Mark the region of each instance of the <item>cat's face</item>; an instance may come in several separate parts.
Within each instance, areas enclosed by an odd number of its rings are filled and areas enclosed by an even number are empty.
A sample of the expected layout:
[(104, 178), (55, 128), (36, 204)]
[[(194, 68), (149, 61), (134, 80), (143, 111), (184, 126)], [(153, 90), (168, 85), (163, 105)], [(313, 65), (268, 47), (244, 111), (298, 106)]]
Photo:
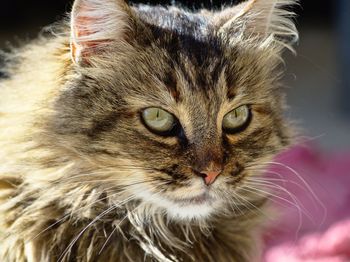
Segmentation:
[[(149, 10), (145, 7), (133, 9), (134, 33), (127, 36), (129, 40), (111, 42), (101, 55), (91, 54), (84, 66), (77, 65), (78, 76), (70, 81), (56, 104), (55, 128), (60, 134), (70, 138), (73, 146), (83, 154), (99, 163), (100, 182), (107, 187), (120, 186), (125, 194), (166, 212), (170, 217), (199, 218), (229, 209), (243, 201), (244, 195), (237, 189), (251, 173), (251, 167), (263, 164), (288, 143), (288, 133), (282, 119), (282, 97), (278, 87), (277, 55), (268, 47), (249, 42), (233, 43), (219, 33), (207, 15), (187, 15), (176, 21), (176, 10), (169, 11), (160, 9)], [(165, 19), (158, 22), (160, 14)], [(166, 24), (173, 20), (172, 27)]]

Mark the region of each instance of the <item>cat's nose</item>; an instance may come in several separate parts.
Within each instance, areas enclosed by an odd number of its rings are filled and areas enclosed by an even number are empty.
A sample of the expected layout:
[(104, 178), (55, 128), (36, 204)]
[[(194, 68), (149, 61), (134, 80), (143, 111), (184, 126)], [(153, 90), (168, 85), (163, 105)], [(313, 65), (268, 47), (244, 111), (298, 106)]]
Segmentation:
[(212, 184), (213, 184), (216, 179), (220, 174), (223, 171), (221, 170), (211, 170), (209, 171), (204, 171), (200, 172), (205, 184), (208, 186)]

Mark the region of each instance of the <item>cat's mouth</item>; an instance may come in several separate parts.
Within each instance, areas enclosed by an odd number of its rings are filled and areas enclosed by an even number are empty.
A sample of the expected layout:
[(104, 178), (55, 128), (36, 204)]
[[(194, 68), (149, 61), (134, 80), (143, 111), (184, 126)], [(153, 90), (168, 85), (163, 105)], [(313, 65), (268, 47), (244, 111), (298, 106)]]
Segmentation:
[(182, 206), (195, 205), (211, 204), (214, 200), (207, 191), (199, 195), (193, 197), (179, 198), (172, 199), (172, 201)]

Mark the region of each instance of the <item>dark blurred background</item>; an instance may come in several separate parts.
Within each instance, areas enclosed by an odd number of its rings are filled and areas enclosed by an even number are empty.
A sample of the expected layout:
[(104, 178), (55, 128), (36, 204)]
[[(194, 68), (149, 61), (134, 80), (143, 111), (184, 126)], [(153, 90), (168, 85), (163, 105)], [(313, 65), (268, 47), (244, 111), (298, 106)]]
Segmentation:
[[(286, 54), (287, 64), (286, 80), (289, 106), (288, 115), (299, 122), (304, 129), (304, 135), (327, 150), (341, 150), (350, 149), (350, 38), (350, 0), (300, 0), (300, 7), (296, 7), (297, 19), (297, 26), (300, 32), (300, 42), (296, 48), (298, 53), (296, 57)], [(0, 48), (5, 48), (10, 43), (16, 43), (34, 38), (43, 27), (60, 19), (71, 10), (72, 0), (56, 0), (52, 1), (44, 0), (27, 1), (13, 0), (1, 0), (0, 7)], [(228, 5), (233, 1), (189, 1), (175, 1), (191, 8), (198, 8), (202, 7), (211, 8), (219, 7), (223, 4)], [(170, 4), (174, 1), (132, 1), (136, 3)]]

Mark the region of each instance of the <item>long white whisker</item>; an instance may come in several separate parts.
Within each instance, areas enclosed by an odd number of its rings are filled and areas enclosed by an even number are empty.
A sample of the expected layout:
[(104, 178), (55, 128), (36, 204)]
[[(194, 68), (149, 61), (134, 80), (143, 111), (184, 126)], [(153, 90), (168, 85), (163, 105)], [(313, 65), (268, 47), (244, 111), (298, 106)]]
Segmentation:
[(266, 162), (266, 163), (275, 165), (283, 167), (290, 171), (293, 174), (301, 180), (301, 181), (307, 188), (310, 192), (314, 198), (316, 200), (323, 210), (323, 218), (321, 224), (321, 225), (325, 222), (327, 215), (327, 209), (325, 206), (316, 194), (311, 187), (306, 181), (296, 170), (285, 164), (277, 162)]
[[(310, 221), (314, 223), (314, 222), (311, 215), (306, 209), (296, 196), (286, 189), (279, 185), (266, 181), (254, 182), (256, 181), (248, 181), (247, 184), (249, 185), (261, 187), (265, 187), (280, 190), (285, 193), (295, 202), (286, 202), (296, 207), (301, 207), (302, 213), (306, 215), (309, 219)], [(282, 199), (282, 197), (280, 197), (269, 192), (271, 195), (272, 196), (276, 198)], [(283, 198), (285, 202), (287, 199)]]
[(94, 219), (84, 228), (79, 233), (70, 243), (60, 256), (58, 259), (58, 262), (62, 261), (64, 257), (69, 251), (77, 241), (84, 232), (92, 225), (98, 220), (104, 216), (109, 213), (113, 210), (117, 208), (117, 206), (112, 206), (103, 212)]
[[(106, 247), (107, 243), (108, 243), (112, 236), (121, 224), (129, 215), (128, 212), (119, 222), (115, 227), (106, 240), (102, 246), (98, 254), (100, 255), (105, 247)], [(164, 190), (158, 192), (151, 194), (154, 196), (164, 191)], [(132, 213), (138, 208), (138, 207), (139, 206), (135, 207), (132, 211), (129, 212)], [(157, 187), (153, 187), (153, 188), (150, 189), (152, 190), (156, 188)]]
[[(128, 214), (126, 214), (119, 222), (116, 226), (115, 224), (115, 227), (108, 237), (105, 242), (102, 246), (98, 254), (100, 255), (107, 244), (111, 238), (112, 236), (118, 228), (122, 223), (128, 216)], [(131, 211), (132, 212), (133, 212), (139, 207), (137, 206), (136, 208)]]
[[(248, 192), (253, 193), (264, 196), (266, 194), (271, 196), (282, 200), (287, 202), (297, 208), (298, 212), (299, 222), (298, 227), (296, 233), (296, 240), (302, 226), (302, 215), (300, 214), (304, 213), (302, 209), (299, 207), (299, 203), (295, 198), (291, 196), (294, 201), (297, 201), (294, 203), (284, 198), (278, 196), (269, 192), (261, 190), (258, 189), (253, 186), (245, 186), (245, 188), (240, 188), (243, 190)], [(273, 198), (271, 201), (275, 202), (275, 200)], [(257, 191), (259, 192), (256, 192)]]
[[(42, 234), (61, 222), (70, 216), (92, 206), (97, 203), (102, 202), (102, 201), (115, 196), (123, 194), (128, 189), (124, 189), (112, 194), (107, 195), (109, 196), (104, 197), (92, 202), (85, 206), (81, 207), (77, 209), (72, 212), (65, 215), (57, 221), (47, 227), (41, 231), (39, 233), (29, 240), (29, 241), (33, 240), (37, 238)], [(104, 193), (109, 192), (107, 191), (114, 188), (117, 186), (114, 186), (107, 188), (103, 191)], [(124, 185), (123, 187), (133, 186), (136, 184), (134, 183), (129, 185)], [(148, 182), (149, 181), (143, 181), (138, 184), (140, 184)]]
[(242, 200), (243, 201), (245, 202), (241, 202), (248, 210), (252, 210), (248, 208), (244, 203), (247, 203), (248, 204), (256, 210), (262, 215), (267, 218), (270, 219), (270, 217), (269, 217), (263, 212), (262, 212), (260, 208), (259, 208), (250, 201), (247, 199), (234, 192), (233, 191), (233, 195), (238, 198)]
[[(295, 207), (300, 211), (304, 211), (303, 213), (308, 217), (311, 219), (309, 215), (303, 210), (300, 208), (299, 204), (300, 204), (296, 197), (291, 194), (290, 192), (286, 191), (286, 192), (293, 200), (294, 201), (298, 201), (296, 202), (289, 201), (289, 200), (277, 195), (267, 191), (254, 187), (255, 186), (267, 187), (269, 185), (263, 184), (258, 184), (248, 183), (247, 181), (246, 185), (243, 186), (239, 189), (245, 190), (250, 188), (255, 191), (251, 191), (249, 192), (258, 194), (259, 191), (264, 197), (267, 193), (268, 196), (271, 196), (280, 200), (284, 201), (289, 204)], [(284, 188), (277, 188), (281, 190)], [(250, 185), (253, 186), (253, 187), (248, 186)], [(272, 186), (271, 184), (270, 186)]]
[[(63, 252), (59, 258), (58, 260), (59, 262), (63, 260), (64, 257), (74, 245), (78, 240), (84, 233), (87, 229), (101, 218), (115, 209), (127, 203), (136, 198), (136, 196), (130, 196), (129, 198), (125, 199), (122, 201), (115, 204), (103, 212), (94, 219), (85, 227), (80, 231), (78, 235), (74, 238)], [(158, 185), (156, 186), (151, 188), (150, 190), (152, 190), (158, 187)]]

